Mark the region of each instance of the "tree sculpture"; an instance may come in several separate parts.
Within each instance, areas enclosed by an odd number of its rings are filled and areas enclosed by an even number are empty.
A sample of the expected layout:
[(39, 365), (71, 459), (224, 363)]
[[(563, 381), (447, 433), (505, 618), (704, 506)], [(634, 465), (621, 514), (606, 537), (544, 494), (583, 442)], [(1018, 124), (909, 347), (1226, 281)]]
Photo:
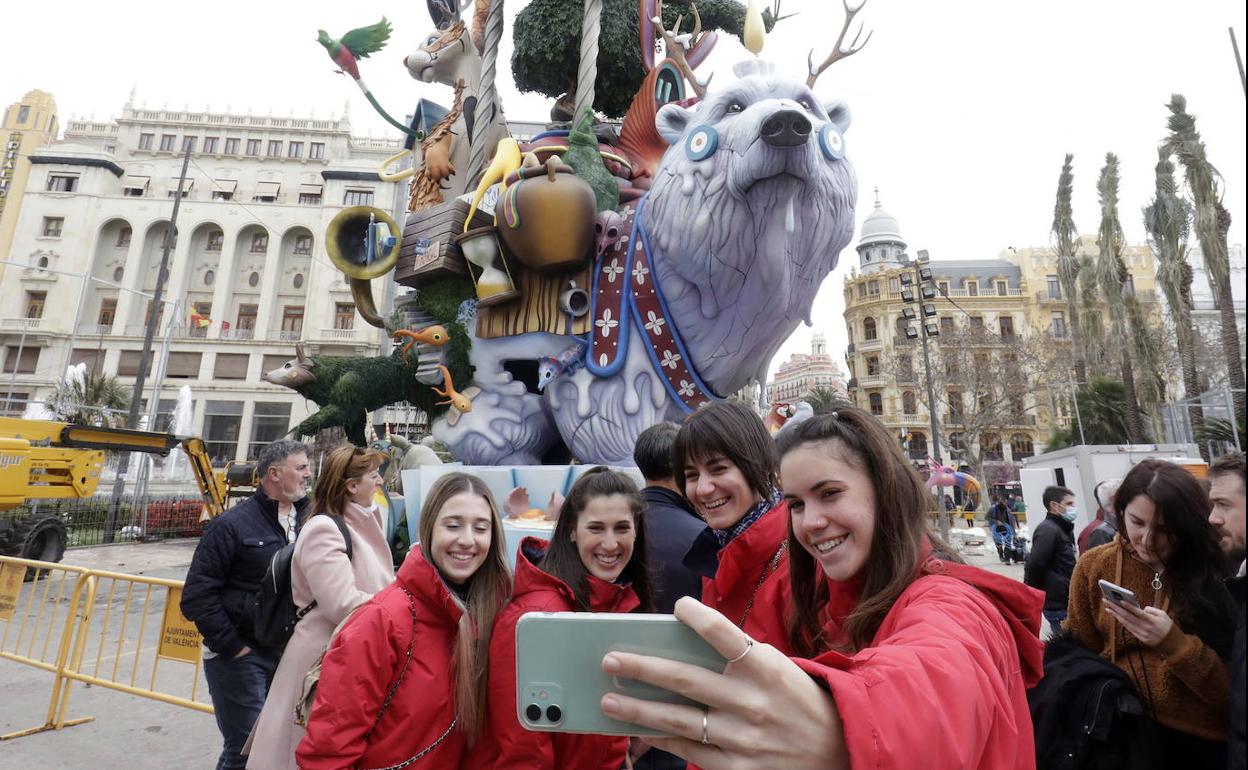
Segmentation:
[(1080, 319), (1077, 291), (1081, 263), (1077, 251), (1079, 243), (1078, 231), (1073, 220), (1071, 203), (1073, 186), (1072, 154), (1067, 154), (1060, 173), (1055, 205), (1052, 232), (1058, 256), (1058, 272), (1060, 284), (1066, 301), (1070, 325), (1075, 374), (1077, 382), (1082, 385), (1087, 382), (1086, 354)]

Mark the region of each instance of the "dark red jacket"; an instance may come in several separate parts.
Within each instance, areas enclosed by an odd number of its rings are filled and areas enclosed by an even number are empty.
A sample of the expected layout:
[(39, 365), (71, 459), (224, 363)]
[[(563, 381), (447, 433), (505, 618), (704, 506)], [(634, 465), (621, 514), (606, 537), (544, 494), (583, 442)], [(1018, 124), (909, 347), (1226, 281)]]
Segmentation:
[[(459, 769), (467, 741), (458, 727), (447, 732), (455, 718), (452, 653), (462, 610), (433, 566), (428, 563), (419, 549), (412, 549), (397, 574), (396, 581), (359, 609), (335, 638), (323, 660), (321, 676), (306, 735), (295, 753), (300, 770), (339, 770), (386, 767), (404, 762), (447, 734), (415, 767)], [(413, 653), (391, 703), (366, 743), (364, 736), (372, 728), (384, 700), (404, 664), (414, 634)], [(415, 600), (416, 623), (413, 629), (412, 614), (405, 588)]]
[[(529, 537), (522, 541), (517, 557), (512, 599), (497, 617), (490, 645), (489, 690), (489, 720), (482, 739), (492, 743), (492, 750), (473, 751), (473, 766), (502, 770), (617, 770), (622, 766), (628, 746), (628, 738), (610, 736), (533, 732), (521, 727), (517, 715), (516, 676), (516, 626), (521, 616), (528, 612), (562, 612), (575, 610), (575, 598), (570, 586), (540, 569), (537, 565), (547, 548), (547, 541)], [(590, 611), (601, 612), (629, 612), (639, 607), (639, 600), (631, 587), (605, 582), (589, 576)]]
[(753, 609), (765, 605), (782, 608), (789, 604), (788, 552), (781, 547), (788, 541), (788, 505), (782, 501), (717, 553), (717, 564), (714, 555), (718, 545), (712, 530), (706, 529), (696, 542), (685, 560), (685, 565), (703, 574), (702, 603), (720, 612), (756, 640), (779, 645), (784, 638), (782, 613), (758, 613)]
[[(975, 770), (1029, 770), (1035, 767), (1034, 736), (1025, 692), (1042, 677), (1043, 647), (1038, 638), (1043, 594), (1015, 580), (972, 567), (927, 558), (917, 579), (898, 597), (870, 644), (851, 656), (829, 651), (812, 660), (792, 658), (803, 670), (826, 685), (838, 705), (853, 770), (900, 768), (921, 767)], [(829, 639), (844, 639), (839, 625), (857, 601), (845, 596), (844, 584), (831, 584), (830, 606), (838, 607), (826, 617), (825, 633)]]

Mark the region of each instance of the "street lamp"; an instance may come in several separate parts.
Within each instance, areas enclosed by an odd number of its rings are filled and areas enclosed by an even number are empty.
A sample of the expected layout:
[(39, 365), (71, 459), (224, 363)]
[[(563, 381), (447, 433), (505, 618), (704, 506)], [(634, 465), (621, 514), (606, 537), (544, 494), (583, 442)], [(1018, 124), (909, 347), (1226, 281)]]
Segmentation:
[[(902, 316), (907, 322), (904, 332), (908, 340), (921, 337), (929, 411), (933, 458), (941, 463), (940, 437), (929, 349), (929, 338), (939, 337), (939, 324), (933, 319), (937, 314), (935, 303), (926, 300), (934, 300), (937, 292), (932, 284), (932, 270), (925, 266), (929, 260), (928, 251), (920, 250), (916, 259), (908, 270), (901, 275), (901, 283), (906, 286), (916, 284), (920, 287), (919, 296), (926, 301), (920, 304), (921, 318), (921, 333), (910, 321), (918, 319), (919, 315), (912, 307), (903, 307)], [(903, 302), (912, 303), (916, 301), (914, 293), (904, 289), (902, 295)], [(942, 533), (947, 536), (948, 522), (944, 515), (938, 515)], [(937, 510), (942, 514), (939, 488), (936, 488)]]

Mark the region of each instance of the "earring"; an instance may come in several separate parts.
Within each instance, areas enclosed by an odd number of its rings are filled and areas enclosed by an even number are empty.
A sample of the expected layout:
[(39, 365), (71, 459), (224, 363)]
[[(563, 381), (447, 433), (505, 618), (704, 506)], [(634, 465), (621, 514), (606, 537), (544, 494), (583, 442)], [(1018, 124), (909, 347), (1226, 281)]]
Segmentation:
[(716, 129), (709, 125), (701, 125), (691, 131), (685, 142), (685, 151), (689, 160), (697, 162), (707, 159), (716, 152), (719, 138)]

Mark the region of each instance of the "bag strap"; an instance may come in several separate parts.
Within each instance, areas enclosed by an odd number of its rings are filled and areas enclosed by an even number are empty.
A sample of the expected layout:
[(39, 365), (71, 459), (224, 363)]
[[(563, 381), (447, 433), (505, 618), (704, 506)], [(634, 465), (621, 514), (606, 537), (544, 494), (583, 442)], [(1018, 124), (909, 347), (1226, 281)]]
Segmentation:
[(401, 683), (408, 668), (413, 652), (417, 626), (417, 619), (415, 599), (407, 589), (400, 585), (399, 589), (405, 594), (408, 600), (412, 623), (412, 632), (406, 652), (404, 660), (398, 675), (388, 692), (372, 725), (362, 738), (367, 742), (377, 727), (388, 708)]
[(349, 561), (353, 559), (353, 544), (352, 537), (344, 517), (334, 514), (327, 514), (335, 523), (343, 538), (346, 552)]
[(756, 583), (743, 613), (737, 624), (738, 628), (743, 628), (753, 607), (756, 596), (766, 579), (777, 570), (782, 559), (788, 548), (787, 536), (781, 543), (768, 564), (764, 568)]

